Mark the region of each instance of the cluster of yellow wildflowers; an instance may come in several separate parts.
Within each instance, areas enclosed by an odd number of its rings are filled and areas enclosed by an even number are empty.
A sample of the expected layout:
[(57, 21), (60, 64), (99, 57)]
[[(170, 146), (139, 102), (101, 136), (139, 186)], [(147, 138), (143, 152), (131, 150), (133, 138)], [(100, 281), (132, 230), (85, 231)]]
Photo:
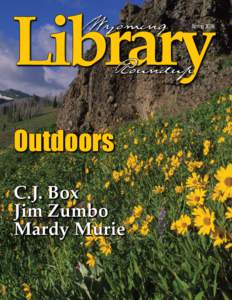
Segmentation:
[[(227, 249), (232, 248), (232, 234), (224, 229), (217, 226), (217, 219), (214, 211), (204, 205), (207, 197), (207, 184), (210, 178), (207, 176), (202, 177), (196, 173), (194, 173), (186, 180), (186, 187), (190, 189), (190, 191), (186, 197), (186, 204), (190, 207), (193, 220), (187, 215), (183, 215), (176, 221), (171, 224), (171, 229), (182, 235), (186, 234), (191, 226), (197, 229), (199, 235), (206, 235), (212, 239), (214, 247), (223, 246)], [(216, 172), (215, 177), (217, 180), (212, 198), (212, 200), (221, 202), (225, 204), (228, 200), (232, 198), (232, 164), (230, 164), (226, 167), (222, 167)], [(230, 221), (232, 218), (232, 207), (227, 206), (227, 210), (225, 214), (225, 219)]]
[(31, 300), (32, 298), (32, 293), (29, 285), (25, 283), (22, 285), (22, 288), (25, 295), (26, 300)]
[[(227, 107), (226, 110), (227, 115), (226, 118), (226, 123), (227, 121), (226, 125), (223, 130), (223, 133), (228, 135), (231, 136), (232, 136), (232, 122), (231, 107)], [(230, 102), (232, 102), (231, 99), (231, 98), (229, 98)], [(229, 96), (231, 97), (231, 95)]]
[[(133, 186), (132, 178), (133, 173), (134, 174), (136, 175), (140, 174), (142, 170), (148, 171), (152, 167), (153, 159), (154, 161), (153, 157), (148, 158), (146, 161), (142, 160), (139, 160), (138, 156), (132, 153), (130, 153), (126, 162), (126, 164), (124, 168), (122, 170), (118, 171), (114, 170), (112, 173), (112, 177), (115, 182), (118, 183), (123, 177), (125, 182), (131, 182)], [(110, 183), (108, 181), (105, 185), (105, 189), (106, 188), (108, 187)]]
[(192, 189), (205, 188), (208, 183), (209, 179), (209, 176), (207, 174), (203, 176), (200, 175), (195, 172), (194, 172), (187, 178), (186, 183), (186, 187), (190, 189)]
[(129, 158), (128, 156), (127, 165), (126, 163), (127, 167), (124, 170), (125, 174), (129, 176), (133, 170), (136, 174), (139, 174), (144, 164), (144, 161), (139, 161), (138, 156), (133, 154), (134, 153), (130, 153)]
[(170, 138), (170, 141), (174, 142), (176, 144), (179, 142), (183, 129), (179, 128), (177, 124), (173, 130), (172, 130)]
[(232, 135), (232, 121), (228, 121), (225, 128), (224, 127), (223, 132), (229, 135)]
[(203, 152), (204, 156), (207, 156), (209, 153), (211, 145), (211, 142), (209, 140), (205, 140), (203, 144)]
[(204, 163), (201, 161), (187, 161), (186, 159), (185, 163), (189, 172), (191, 173), (202, 168)]
[(123, 171), (118, 171), (114, 170), (112, 173), (112, 175), (113, 179), (116, 183), (120, 181), (121, 177), (123, 177), (124, 173)]
[(66, 206), (68, 208), (72, 208), (76, 206), (77, 204), (77, 200), (75, 199), (69, 198), (71, 199), (68, 199)]
[(144, 236), (148, 235), (149, 231), (149, 224), (153, 221), (154, 217), (150, 215), (146, 215), (142, 220), (141, 218), (143, 214), (143, 207), (140, 205), (134, 207), (132, 215), (127, 218), (124, 222), (125, 227), (126, 225), (127, 231), (130, 234), (137, 232)]
[(10, 215), (12, 216), (14, 212), (14, 204), (11, 202), (9, 202), (10, 192), (10, 190), (7, 190), (4, 194), (5, 197), (8, 201), (8, 203), (5, 207), (4, 203), (1, 203), (0, 206), (0, 212), (3, 212), (5, 209), (6, 207), (6, 209), (9, 214)]
[(157, 154), (156, 161), (156, 163), (158, 167), (160, 167), (163, 160), (164, 160), (164, 156), (161, 152), (158, 156)]
[[(89, 236), (85, 237), (85, 247), (88, 248), (97, 245), (100, 252), (102, 254), (105, 256), (109, 256), (110, 255), (112, 251), (112, 247), (109, 241), (106, 240), (104, 236), (97, 236), (93, 234), (93, 231), (91, 236)], [(94, 267), (96, 264), (96, 258), (92, 254), (88, 252), (87, 255), (87, 265), (91, 266), (89, 267)], [(100, 227), (103, 225), (99, 224), (98, 227)]]
[[(232, 248), (232, 233), (228, 230), (232, 217), (232, 208), (231, 204), (232, 194), (232, 163), (230, 163), (225, 167), (220, 167), (215, 174), (215, 178), (217, 181), (213, 189), (213, 193), (208, 192), (209, 175), (207, 174), (203, 176), (195, 172), (205, 166), (202, 161), (192, 160), (192, 155), (186, 155), (190, 159), (185, 161), (188, 171), (192, 174), (187, 178), (185, 186), (182, 185), (175, 188), (176, 193), (180, 193), (187, 189), (188, 189), (188, 193), (186, 195), (186, 203), (190, 210), (191, 216), (185, 214), (171, 224), (171, 230), (175, 230), (177, 234), (185, 235), (188, 232), (190, 228), (196, 228), (199, 235), (207, 235), (212, 240), (215, 247), (222, 246), (226, 249)], [(232, 135), (232, 130), (231, 107), (227, 106), (225, 110), (226, 114), (226, 125), (222, 128), (219, 122), (224, 122), (224, 119), (220, 116), (215, 115), (212, 119), (212, 123), (214, 124), (214, 130), (219, 132), (220, 135), (217, 140), (218, 145), (226, 142), (226, 135)], [(222, 204), (225, 211), (223, 223), (218, 221), (215, 211), (207, 205), (211, 201), (216, 201)], [(212, 142), (207, 139), (203, 143), (203, 155), (207, 157), (212, 147)], [(219, 105), (227, 103), (228, 97), (222, 95), (217, 102)], [(213, 158), (208, 164), (213, 165), (217, 162)], [(226, 220), (227, 223), (221, 228), (218, 224), (224, 224)], [(230, 104), (232, 101), (232, 94), (229, 98)], [(161, 164), (162, 159), (156, 161)]]
[(182, 129), (176, 124), (172, 131), (170, 135), (168, 134), (167, 129), (169, 125), (168, 122), (165, 122), (163, 128), (161, 129), (156, 131), (155, 134), (156, 140), (156, 144), (159, 145), (164, 144), (169, 141), (170, 142), (174, 142), (172, 143), (177, 144), (180, 140), (183, 129)]
[(76, 183), (76, 187), (77, 189), (81, 189), (82, 187), (82, 182), (81, 181), (77, 181)]
[(149, 171), (151, 168), (153, 164), (154, 159), (155, 158), (151, 157), (149, 158), (145, 161), (144, 168), (145, 171)]
[[(164, 129), (158, 130), (155, 132), (156, 144), (159, 145), (164, 144), (168, 139), (168, 135), (165, 129), (166, 128), (162, 128)], [(164, 125), (164, 127), (168, 127), (168, 123), (166, 124), (167, 126)]]
[(183, 151), (180, 151), (176, 154), (178, 155), (172, 155), (172, 156), (167, 158), (166, 164), (162, 167), (162, 171), (164, 172), (165, 177), (165, 181), (171, 180), (169, 179), (174, 176), (175, 173), (179, 168), (181, 164), (183, 153)]
[[(10, 203), (10, 207), (8, 204), (7, 209), (10, 214), (13, 213), (13, 205), (14, 204)], [(0, 203), (0, 212), (4, 212), (5, 208), (5, 207), (4, 203)], [(8, 189), (4, 194), (4, 195), (6, 199), (9, 198), (10, 194), (10, 192)], [(9, 207), (9, 211), (8, 209)]]

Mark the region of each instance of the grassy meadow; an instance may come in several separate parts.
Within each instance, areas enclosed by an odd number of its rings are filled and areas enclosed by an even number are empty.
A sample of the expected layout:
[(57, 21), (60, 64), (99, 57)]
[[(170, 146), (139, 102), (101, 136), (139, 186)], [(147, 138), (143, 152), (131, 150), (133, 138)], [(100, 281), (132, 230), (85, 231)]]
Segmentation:
[[(37, 300), (126, 299), (150, 300), (183, 299), (190, 300), (217, 299), (232, 300), (232, 108), (232, 89), (217, 95), (193, 111), (185, 112), (177, 117), (163, 118), (155, 115), (146, 121), (137, 121), (123, 126), (115, 131), (116, 148), (113, 153), (85, 154), (17, 154), (9, 147), (0, 151), (0, 181), (1, 207), (0, 220), (1, 227), (0, 238), (0, 299), (15, 300)], [(110, 224), (114, 221), (125, 226), (128, 234), (124, 237), (87, 237), (69, 236), (63, 241), (50, 237), (14, 237), (13, 215), (15, 200), (12, 194), (14, 188), (21, 184), (30, 186), (39, 184), (42, 195), (46, 194), (48, 185), (57, 185), (65, 189), (79, 188), (80, 201), (93, 203), (96, 208), (107, 207), (110, 215), (107, 219), (94, 219), (90, 221), (100, 226)], [(63, 207), (78, 207), (78, 201), (57, 199)], [(34, 224), (43, 224), (45, 220), (34, 219)], [(34, 206), (46, 206), (46, 200)]]
[(39, 129), (41, 129), (41, 123), (44, 128), (49, 128), (55, 125), (56, 123), (57, 113), (57, 109), (56, 109), (51, 106), (44, 106), (43, 108), (42, 106), (40, 113), (32, 118), (31, 119), (27, 119), (19, 122), (13, 122), (9, 121), (6, 115), (1, 115), (0, 118), (0, 149), (8, 146), (13, 143), (14, 133), (15, 130), (20, 128), (26, 129), (29, 131), (35, 131)]

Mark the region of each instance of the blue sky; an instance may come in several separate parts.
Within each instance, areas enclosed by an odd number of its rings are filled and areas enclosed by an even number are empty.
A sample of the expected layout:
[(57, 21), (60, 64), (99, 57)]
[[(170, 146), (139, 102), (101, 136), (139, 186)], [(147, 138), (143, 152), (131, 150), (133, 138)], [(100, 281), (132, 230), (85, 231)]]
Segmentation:
[[(47, 51), (51, 50), (52, 45), (49, 38), (50, 33), (58, 29), (53, 25), (54, 18), (57, 14), (72, 15), (83, 13), (85, 23), (97, 16), (102, 15), (107, 16), (110, 24), (113, 25), (118, 23), (120, 10), (126, 2), (126, 0), (97, 0), (41, 0), (37, 1), (27, 0), (7, 0), (2, 3), (0, 13), (0, 89), (15, 88), (31, 93), (35, 93), (44, 95), (61, 91), (70, 83), (75, 76), (76, 72), (76, 68), (60, 68), (56, 69), (40, 67), (34, 68), (17, 67), (16, 65), (18, 54), (18, 24), (12, 20), (14, 16), (38, 16), (38, 21), (33, 26), (32, 36), (34, 53), (39, 56), (46, 55)], [(144, 0), (132, 0), (131, 3), (142, 4)], [(65, 30), (69, 31), (71, 29), (65, 26)]]

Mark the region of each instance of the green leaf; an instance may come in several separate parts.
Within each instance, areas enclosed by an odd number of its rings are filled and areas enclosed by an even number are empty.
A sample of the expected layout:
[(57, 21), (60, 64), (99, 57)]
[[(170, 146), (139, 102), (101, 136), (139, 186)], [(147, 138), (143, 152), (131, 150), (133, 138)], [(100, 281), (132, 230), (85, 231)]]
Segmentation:
[(214, 271), (214, 279), (213, 290), (213, 294), (215, 298), (217, 291), (217, 277), (220, 267), (219, 263), (217, 263)]
[(204, 292), (203, 291), (199, 292), (195, 297), (194, 300), (202, 300), (204, 296)]
[(88, 273), (88, 269), (85, 267), (86, 266), (80, 263), (79, 264), (80, 272), (83, 278), (87, 277), (89, 272)]
[(225, 300), (230, 300), (232, 298), (230, 298), (225, 294), (227, 293), (222, 292), (223, 298)]
[(80, 288), (85, 291), (86, 294), (90, 300), (92, 300), (92, 298), (86, 285), (83, 281), (82, 283), (77, 283)]
[(183, 293), (183, 291), (187, 291), (189, 289), (189, 285), (185, 282), (182, 280), (176, 275), (173, 284), (178, 294), (181, 293)]

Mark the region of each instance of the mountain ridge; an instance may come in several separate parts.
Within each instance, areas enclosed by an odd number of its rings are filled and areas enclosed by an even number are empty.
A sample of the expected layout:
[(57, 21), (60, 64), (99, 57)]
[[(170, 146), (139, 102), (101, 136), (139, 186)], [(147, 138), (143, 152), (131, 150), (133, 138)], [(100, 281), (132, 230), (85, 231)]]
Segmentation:
[(28, 94), (18, 90), (11, 88), (10, 89), (2, 90), (0, 90), (0, 104), (6, 104), (12, 101), (14, 101), (20, 99), (31, 98), (32, 96)]

